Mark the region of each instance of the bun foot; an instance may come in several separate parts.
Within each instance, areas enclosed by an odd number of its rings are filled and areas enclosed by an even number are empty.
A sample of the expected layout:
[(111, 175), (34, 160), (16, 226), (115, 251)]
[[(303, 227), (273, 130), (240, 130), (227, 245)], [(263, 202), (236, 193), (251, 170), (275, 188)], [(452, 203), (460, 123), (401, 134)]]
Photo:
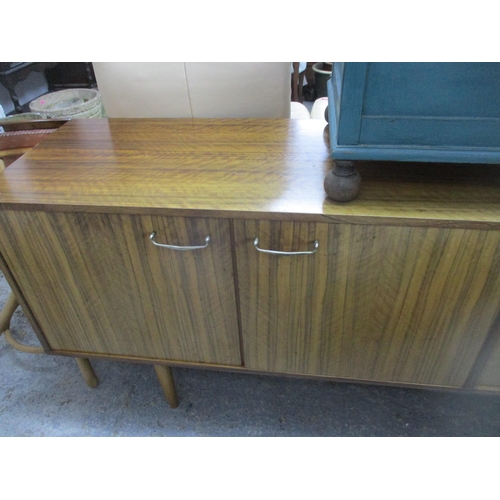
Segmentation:
[(335, 161), (333, 169), (326, 175), (324, 182), (324, 188), (329, 198), (335, 201), (344, 202), (350, 201), (356, 198), (360, 190), (361, 182), (361, 177), (355, 167), (355, 162), (351, 161)]

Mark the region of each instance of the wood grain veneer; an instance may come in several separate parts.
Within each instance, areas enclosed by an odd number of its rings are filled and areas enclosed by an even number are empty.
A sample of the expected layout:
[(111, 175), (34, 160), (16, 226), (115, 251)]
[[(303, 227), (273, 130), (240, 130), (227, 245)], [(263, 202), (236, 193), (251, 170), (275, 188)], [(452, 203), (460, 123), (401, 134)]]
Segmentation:
[[(246, 368), (257, 370), (325, 375), (337, 377), (449, 386), (462, 386), (498, 313), (500, 302), (500, 232), (475, 230), (259, 221), (235, 221), (238, 276)], [(315, 239), (319, 241), (319, 251), (313, 256), (273, 256), (257, 252), (252, 243), (257, 235), (261, 247), (283, 251), (303, 251), (311, 248)]]
[[(325, 174), (332, 168), (324, 124), (315, 120), (98, 120), (71, 120), (0, 174), (0, 262), (48, 352), (122, 359), (247, 370), (419, 386), (440, 387), (500, 387), (497, 346), (493, 341), (500, 303), (500, 166), (375, 163), (358, 164), (364, 183), (359, 198), (346, 204), (329, 201), (322, 187)], [(256, 236), (263, 248), (285, 251), (311, 250), (313, 240), (320, 240), (320, 250), (313, 256), (283, 257), (260, 254), (252, 245)], [(208, 233), (212, 238), (208, 249), (192, 252), (174, 252), (153, 246), (148, 237), (154, 229), (159, 242), (177, 245), (201, 245)]]
[[(221, 219), (193, 219), (105, 214), (79, 214), (3, 211), (0, 215), (0, 250), (29, 304), (52, 349), (97, 353), (140, 356), (156, 359), (167, 359), (235, 365), (241, 365), (228, 220)], [(210, 245), (204, 250), (179, 252), (153, 246), (148, 237), (154, 229), (159, 241), (176, 245), (193, 245), (203, 243), (206, 235), (211, 235)]]
[(500, 227), (500, 175), (498, 166), (441, 165), (389, 163), (359, 163), (359, 170), (363, 178), (363, 186), (359, 198), (347, 204), (336, 203), (327, 198), (323, 188), (324, 176), (332, 168), (324, 124), (319, 120), (226, 119), (222, 120), (180, 119), (162, 120), (96, 119), (69, 121), (0, 175), (0, 208), (40, 209), (54, 211), (108, 212), (271, 219), (279, 219), (407, 225), (433, 225), (486, 228)]

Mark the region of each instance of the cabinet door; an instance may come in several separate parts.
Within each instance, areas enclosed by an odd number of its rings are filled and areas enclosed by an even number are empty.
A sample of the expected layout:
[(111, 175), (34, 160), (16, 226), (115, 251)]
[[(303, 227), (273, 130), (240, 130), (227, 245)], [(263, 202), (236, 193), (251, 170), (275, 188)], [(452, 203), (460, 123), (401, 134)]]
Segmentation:
[[(499, 309), (500, 299), (500, 233), (496, 231), (283, 222), (237, 221), (235, 225), (238, 275), (245, 366), (250, 369), (392, 382), (462, 387)], [(319, 240), (319, 250), (313, 255), (282, 256), (258, 252), (253, 244), (257, 236), (262, 248), (289, 252), (310, 250), (315, 240)]]
[[(5, 211), (0, 214), (0, 250), (53, 350), (92, 353), (233, 365), (241, 365), (229, 227), (228, 220), (106, 214), (87, 214)], [(160, 243), (182, 246), (203, 246), (207, 235), (211, 237), (208, 246), (199, 250), (179, 251), (155, 246), (149, 238), (151, 231), (156, 231), (156, 240)]]

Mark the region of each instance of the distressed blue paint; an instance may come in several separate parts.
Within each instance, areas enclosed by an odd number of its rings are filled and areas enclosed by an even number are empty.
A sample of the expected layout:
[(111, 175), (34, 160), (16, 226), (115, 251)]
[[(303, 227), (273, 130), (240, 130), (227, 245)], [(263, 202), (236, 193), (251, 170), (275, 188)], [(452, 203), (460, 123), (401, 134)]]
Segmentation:
[(336, 125), (338, 125), (338, 119), (340, 111), (343, 75), (344, 63), (340, 63), (333, 66), (332, 70), (331, 87), (333, 94), (333, 98), (329, 97), (328, 101), (334, 103), (336, 115)]
[(332, 73), (342, 77), (336, 81), (336, 92), (329, 90), (329, 114), (331, 145), (331, 154), (334, 159), (345, 159), (493, 163), (500, 163), (500, 63), (343, 63), (343, 77), (340, 67)]
[(338, 113), (339, 125), (339, 143), (353, 145), (359, 143), (359, 136), (361, 128), (362, 115), (362, 111), (368, 63), (345, 63), (343, 70), (343, 81), (341, 93), (341, 99), (340, 112)]
[(500, 92), (495, 92), (500, 82), (500, 64), (496, 63), (370, 63), (366, 83), (363, 116), (372, 115), (464, 117), (500, 117)]
[(496, 164), (500, 164), (500, 156), (499, 151), (489, 150), (479, 150), (472, 152), (466, 149), (455, 149), (455, 150), (440, 148), (415, 148), (399, 146), (342, 146), (334, 145), (331, 149), (333, 159), (339, 160), (392, 161), (423, 162), (450, 163), (473, 163)]
[[(443, 118), (409, 117), (363, 117), (359, 143), (367, 145), (400, 145), (411, 144), (438, 147), (468, 147), (473, 148), (482, 147), (486, 148), (496, 144), (500, 144), (500, 119)], [(403, 138), (405, 143), (401, 144)]]
[[(337, 158), (334, 156), (335, 152), (339, 147), (337, 141), (339, 118), (338, 114), (341, 106), (337, 106), (337, 101), (335, 101), (335, 90), (331, 79), (327, 83), (328, 111), (328, 122), (330, 141), (330, 153), (333, 159)], [(333, 65), (335, 69), (335, 67), (336, 63)], [(331, 74), (335, 74), (334, 72)]]

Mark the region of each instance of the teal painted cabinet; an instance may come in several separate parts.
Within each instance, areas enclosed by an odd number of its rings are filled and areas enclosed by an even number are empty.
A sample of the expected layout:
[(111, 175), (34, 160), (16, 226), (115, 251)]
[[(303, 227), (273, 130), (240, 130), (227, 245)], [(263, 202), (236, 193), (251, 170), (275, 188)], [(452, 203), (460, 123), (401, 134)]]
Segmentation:
[(500, 63), (334, 63), (332, 79), (328, 83), (329, 106), (328, 110), (332, 159), (337, 160), (381, 160), (482, 163), (500, 163)]

